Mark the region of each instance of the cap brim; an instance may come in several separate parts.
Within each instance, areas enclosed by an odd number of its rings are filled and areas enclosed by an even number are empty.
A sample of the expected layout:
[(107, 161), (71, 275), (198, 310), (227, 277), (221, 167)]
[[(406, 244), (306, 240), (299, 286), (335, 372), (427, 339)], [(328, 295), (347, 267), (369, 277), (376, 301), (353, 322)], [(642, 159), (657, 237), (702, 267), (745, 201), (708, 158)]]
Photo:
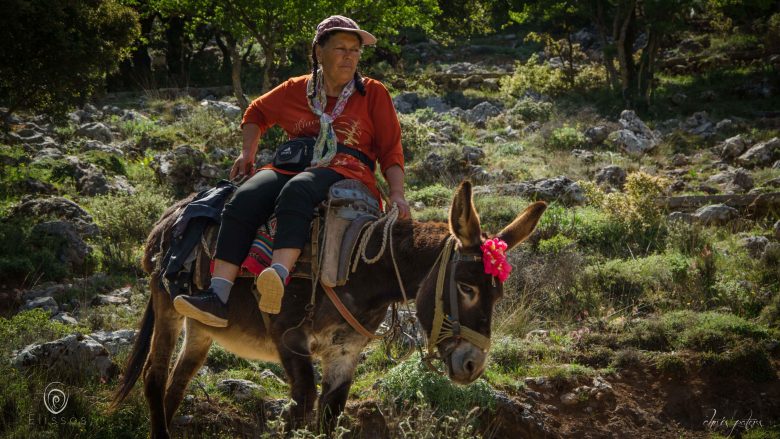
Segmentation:
[(340, 31), (350, 32), (357, 33), (361, 36), (363, 45), (375, 45), (377, 41), (376, 37), (375, 37), (370, 33), (364, 30), (351, 28), (339, 27), (332, 27), (327, 30), (327, 32)]

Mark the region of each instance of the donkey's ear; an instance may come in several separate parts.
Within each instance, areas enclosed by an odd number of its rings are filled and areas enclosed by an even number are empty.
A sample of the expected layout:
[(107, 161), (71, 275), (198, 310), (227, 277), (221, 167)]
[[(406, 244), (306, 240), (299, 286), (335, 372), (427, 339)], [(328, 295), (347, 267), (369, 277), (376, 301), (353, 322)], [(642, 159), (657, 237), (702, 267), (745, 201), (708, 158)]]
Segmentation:
[(519, 244), (523, 241), (532, 233), (541, 217), (547, 207), (546, 203), (542, 201), (538, 201), (529, 206), (509, 225), (502, 230), (497, 236), (507, 243), (508, 249), (512, 248)]
[(479, 218), (472, 201), (472, 187), (470, 181), (467, 180), (462, 182), (455, 194), (450, 211), (449, 220), (450, 231), (461, 243), (462, 247), (466, 247), (477, 246), (481, 244), (481, 230)]

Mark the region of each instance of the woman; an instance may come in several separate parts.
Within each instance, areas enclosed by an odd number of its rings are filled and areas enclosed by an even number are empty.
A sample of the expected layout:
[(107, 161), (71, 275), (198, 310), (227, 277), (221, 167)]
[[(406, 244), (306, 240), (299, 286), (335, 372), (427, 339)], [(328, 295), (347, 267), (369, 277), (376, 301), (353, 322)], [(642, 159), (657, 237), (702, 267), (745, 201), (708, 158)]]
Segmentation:
[(252, 102), (242, 120), (243, 147), (230, 172), (231, 177), (252, 175), (259, 137), (273, 125), (281, 126), (290, 138), (316, 137), (314, 166), (296, 174), (267, 165), (256, 173), (236, 191), (234, 198), (225, 206), (217, 243), (216, 258), (210, 288), (195, 296), (179, 295), (173, 305), (179, 313), (208, 325), (222, 327), (227, 326), (227, 304), (230, 290), (260, 225), (274, 212), (278, 220), (271, 266), (260, 273), (258, 283), (260, 295), (259, 308), (268, 313), (278, 314), (289, 274), (308, 238), (314, 207), (326, 198), (329, 186), (345, 177), (360, 180), (379, 198), (373, 170), (374, 162), (378, 160), (390, 190), (390, 202), (398, 205), (400, 218), (410, 218), (409, 206), (404, 197), (404, 174), (400, 127), (389, 93), (380, 82), (359, 76), (357, 68), (363, 45), (375, 44), (377, 38), (360, 28), (353, 20), (342, 16), (331, 16), (318, 24), (312, 47), (312, 74), (292, 78)]

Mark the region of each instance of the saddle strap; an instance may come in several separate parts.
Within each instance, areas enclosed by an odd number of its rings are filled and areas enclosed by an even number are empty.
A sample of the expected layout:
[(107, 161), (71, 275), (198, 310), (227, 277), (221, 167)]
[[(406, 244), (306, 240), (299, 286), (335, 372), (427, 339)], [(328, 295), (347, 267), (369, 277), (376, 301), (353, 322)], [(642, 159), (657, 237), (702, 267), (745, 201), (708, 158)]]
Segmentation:
[(322, 286), (330, 300), (347, 323), (356, 331), (362, 335), (371, 339), (379, 339), (380, 337), (372, 333), (365, 328), (360, 323), (346, 307), (331, 287), (322, 284)]

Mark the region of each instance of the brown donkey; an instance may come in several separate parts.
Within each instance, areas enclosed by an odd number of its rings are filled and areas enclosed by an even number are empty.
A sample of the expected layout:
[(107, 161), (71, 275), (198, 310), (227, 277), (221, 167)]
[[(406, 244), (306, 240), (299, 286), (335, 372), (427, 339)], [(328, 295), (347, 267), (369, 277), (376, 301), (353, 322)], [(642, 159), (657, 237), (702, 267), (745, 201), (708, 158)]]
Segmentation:
[[(359, 355), (370, 339), (349, 326), (319, 287), (312, 322), (300, 325), (310, 299), (311, 283), (304, 279), (295, 279), (288, 285), (280, 315), (271, 316), (270, 334), (266, 329), (252, 292), (250, 279), (238, 279), (228, 302), (229, 324), (226, 328), (209, 327), (179, 315), (174, 309), (169, 294), (158, 286), (160, 271), (153, 261), (166, 251), (176, 210), (185, 200), (167, 210), (149, 236), (145, 249), (144, 268), (151, 276), (151, 296), (141, 323), (141, 327), (113, 402), (113, 408), (126, 397), (142, 373), (144, 381), (144, 392), (150, 408), (152, 438), (169, 438), (169, 425), (192, 377), (205, 361), (211, 344), (216, 341), (226, 349), (247, 359), (281, 362), (286, 372), (294, 404), (290, 414), (293, 426), (313, 419), (314, 405), (318, 404), (319, 421), (328, 429), (344, 408)], [(454, 196), (449, 223), (399, 221), (392, 230), (393, 252), (409, 299), (416, 299), (417, 315), (427, 334), (439, 334), (434, 343), (452, 381), (470, 384), (485, 370), (487, 350), (483, 343), (472, 343), (475, 337), (489, 342), (494, 304), (502, 295), (502, 284), (485, 272), (481, 258), (480, 244), (488, 237), (481, 232), (478, 215), (473, 206), (470, 182), (463, 182)], [(385, 316), (388, 304), (403, 301), (390, 252), (386, 251), (381, 259), (371, 266), (361, 262), (346, 286), (335, 288), (343, 303), (368, 331), (375, 331)], [(511, 249), (530, 235), (546, 208), (546, 203), (536, 202), (528, 207), (498, 235)], [(183, 346), (169, 375), (169, 363), (182, 327), (186, 330)], [(320, 358), (322, 370), (321, 392), (318, 399), (313, 364), (313, 357)], [(437, 306), (448, 311), (445, 331), (433, 324)], [(382, 234), (377, 232), (369, 241), (367, 254), (372, 255), (380, 251)], [(449, 319), (454, 314), (455, 326), (464, 331), (461, 338)], [(442, 271), (438, 268), (450, 260)]]

